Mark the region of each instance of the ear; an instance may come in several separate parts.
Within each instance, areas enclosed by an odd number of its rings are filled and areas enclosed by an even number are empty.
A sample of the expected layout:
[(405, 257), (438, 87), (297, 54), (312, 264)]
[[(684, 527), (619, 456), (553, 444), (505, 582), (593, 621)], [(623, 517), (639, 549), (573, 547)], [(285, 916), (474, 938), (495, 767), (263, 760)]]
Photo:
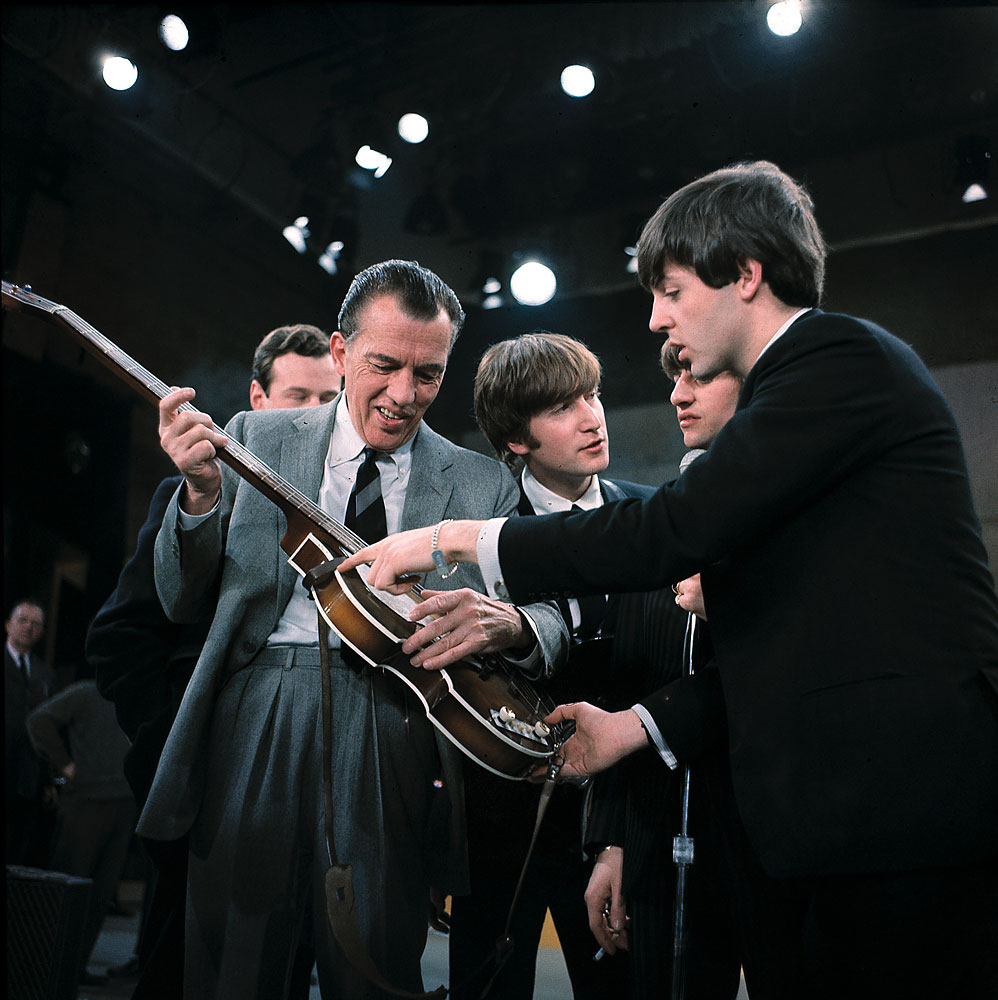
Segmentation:
[(738, 293), (745, 301), (751, 301), (757, 294), (763, 283), (763, 270), (760, 262), (752, 258), (747, 258), (739, 264), (739, 277), (736, 282)]
[(526, 445), (520, 442), (509, 441), (511, 442), (507, 442), (507, 448), (513, 453), (521, 457), (523, 457), (530, 453), (531, 449)]
[(256, 379), (252, 379), (250, 389), (250, 405), (252, 410), (258, 410), (266, 408), (268, 397), (261, 384)]
[(336, 372), (341, 376), (345, 376), (346, 370), (346, 364), (347, 342), (340, 331), (335, 331), (330, 338), (330, 352)]

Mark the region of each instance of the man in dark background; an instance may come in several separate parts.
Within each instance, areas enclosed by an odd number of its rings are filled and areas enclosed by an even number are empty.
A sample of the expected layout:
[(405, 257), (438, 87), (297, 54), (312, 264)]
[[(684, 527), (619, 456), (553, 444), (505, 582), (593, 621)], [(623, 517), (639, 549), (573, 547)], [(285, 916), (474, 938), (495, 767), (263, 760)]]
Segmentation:
[(6, 638), (4, 659), (5, 669), (5, 771), (6, 861), (8, 865), (48, 866), (54, 816), (55, 788), (51, 783), (49, 770), (36, 753), (30, 741), (25, 723), (27, 714), (51, 694), (54, 680), (50, 666), (37, 654), (32, 652), (43, 635), (45, 616), (40, 605), (29, 599), (14, 604), (5, 622)]

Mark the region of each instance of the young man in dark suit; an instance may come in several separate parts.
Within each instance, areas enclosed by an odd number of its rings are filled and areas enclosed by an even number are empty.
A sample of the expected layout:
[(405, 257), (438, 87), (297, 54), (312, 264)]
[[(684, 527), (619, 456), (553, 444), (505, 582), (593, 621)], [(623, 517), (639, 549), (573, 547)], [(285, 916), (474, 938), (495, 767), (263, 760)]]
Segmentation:
[[(560, 334), (538, 330), (491, 346), (481, 359), (476, 376), (474, 397), (476, 420), (498, 456), (514, 472), (521, 463), (519, 515), (541, 515), (560, 510), (596, 508), (608, 500), (651, 495), (651, 488), (602, 477), (609, 463), (609, 442), (600, 395), (601, 367), (598, 358), (581, 342)], [(554, 792), (543, 821), (509, 928), (514, 946), (488, 992), (494, 1000), (526, 1000), (533, 996), (537, 952), (546, 913), (550, 910), (576, 1000), (626, 995), (629, 970), (625, 958), (592, 963), (597, 947), (589, 928), (583, 895), (593, 865), (583, 852), (583, 791), (576, 785), (563, 785)], [(502, 938), (510, 906), (535, 825), (540, 790), (536, 786), (503, 780), (473, 766), (466, 766), (465, 783), (471, 892), (453, 897), (450, 936), (450, 980), (453, 1000), (477, 999), (494, 971), (487, 967), (474, 976), (483, 959)], [(602, 594), (582, 604), (572, 599), (559, 603), (573, 636), (569, 662), (544, 683), (554, 700), (583, 696), (595, 701), (607, 684), (606, 674), (614, 628), (614, 609)]]
[[(726, 876), (718, 847), (718, 831), (710, 813), (713, 771), (725, 761), (725, 746), (721, 746), (695, 763), (687, 790), (687, 832), (694, 853), (680, 895), (684, 912), (678, 961), (673, 959), (678, 877), (672, 839), (682, 831), (684, 779), (654, 754), (633, 754), (595, 779), (587, 833), (588, 842), (601, 846), (586, 893), (590, 924), (601, 946), (612, 955), (620, 946), (630, 950), (633, 998), (669, 997), (677, 963), (687, 1000), (734, 1000), (739, 988), (741, 963)], [(615, 698), (610, 709), (627, 708), (647, 694), (684, 675), (688, 669), (702, 670), (714, 655), (698, 575), (669, 588), (620, 596), (610, 668)], [(677, 360), (675, 350), (666, 344), (661, 353), (662, 369), (672, 385), (670, 396), (687, 451), (680, 465), (682, 471), (701, 456), (735, 411), (742, 380), (728, 371), (709, 379), (697, 379)], [(613, 921), (625, 924), (625, 932), (613, 932)]]
[[(955, 421), (939, 389), (912, 350), (872, 322), (820, 311), (825, 249), (807, 192), (774, 165), (760, 161), (715, 171), (674, 193), (646, 225), (639, 244), (639, 276), (654, 298), (650, 328), (665, 334), (698, 378), (728, 369), (746, 377), (737, 411), (705, 455), (676, 483), (645, 501), (624, 500), (607, 510), (506, 523), (448, 525), (437, 540), (445, 559), (478, 561), (495, 592), (520, 600), (541, 595), (651, 589), (700, 571), (716, 652), (714, 669), (679, 680), (625, 712), (608, 714), (586, 704), (562, 708), (553, 718), (574, 718), (579, 729), (566, 747), (566, 773), (591, 773), (651, 744), (669, 762), (695, 759), (727, 735), (731, 787), (721, 809), (736, 886), (748, 990), (758, 997), (993, 997), (998, 945), (998, 608)], [(432, 563), (427, 533), (387, 540), (377, 552), (370, 580), (381, 587)]]

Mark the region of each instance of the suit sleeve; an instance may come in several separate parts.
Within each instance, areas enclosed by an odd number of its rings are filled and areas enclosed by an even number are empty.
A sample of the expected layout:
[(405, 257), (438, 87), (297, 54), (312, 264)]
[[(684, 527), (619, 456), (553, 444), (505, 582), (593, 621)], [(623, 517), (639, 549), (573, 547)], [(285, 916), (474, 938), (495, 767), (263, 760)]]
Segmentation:
[[(549, 676), (567, 661), (571, 643), (571, 630), (562, 611), (554, 601), (542, 601), (523, 605), (521, 609), (533, 623), (543, 662), (542, 674)], [(500, 502), (493, 515), (519, 518), (517, 507), (520, 497), (519, 487), (503, 466), (503, 488)], [(536, 520), (539, 518), (529, 517), (522, 520)], [(483, 581), (480, 590), (486, 589)]]
[[(215, 510), (194, 528), (182, 529), (179, 522), (179, 497), (184, 485), (182, 481), (168, 504), (155, 544), (154, 553), (155, 584), (159, 599), (168, 618), (175, 623), (192, 624), (210, 617), (215, 608), (221, 575), (227, 525), (239, 477), (223, 464), (222, 472), (223, 478), (221, 499)], [(231, 440), (242, 441), (244, 414), (240, 412), (226, 425), (225, 433)]]
[(87, 633), (85, 650), (87, 661), (94, 668), (99, 692), (115, 705), (119, 723), (129, 739), (134, 741), (139, 727), (146, 719), (148, 706), (169, 702), (169, 687), (165, 664), (176, 642), (177, 627), (166, 618), (156, 592), (153, 563), (155, 541), (171, 498), (181, 479), (173, 477), (162, 482), (153, 496), (146, 521), (140, 530), (135, 553), (123, 569), (115, 589), (96, 616)]
[(499, 555), (506, 590), (516, 602), (570, 595), (657, 589), (691, 575), (766, 533), (769, 527), (810, 502), (888, 446), (897, 436), (905, 408), (897, 402), (906, 390), (884, 359), (882, 347), (857, 320), (822, 315), (798, 331), (787, 348), (764, 355), (747, 380), (741, 408), (722, 430), (710, 448), (674, 485), (661, 487), (649, 499), (625, 499), (593, 511), (508, 520), (499, 537)]
[(26, 725), (31, 742), (39, 756), (59, 772), (72, 760), (61, 732), (70, 722), (79, 708), (78, 685), (72, 685), (39, 705), (27, 716)]
[(626, 832), (626, 810), (627, 790), (620, 764), (594, 777), (589, 793), (584, 836), (584, 846), (589, 853), (606, 845), (623, 846)]

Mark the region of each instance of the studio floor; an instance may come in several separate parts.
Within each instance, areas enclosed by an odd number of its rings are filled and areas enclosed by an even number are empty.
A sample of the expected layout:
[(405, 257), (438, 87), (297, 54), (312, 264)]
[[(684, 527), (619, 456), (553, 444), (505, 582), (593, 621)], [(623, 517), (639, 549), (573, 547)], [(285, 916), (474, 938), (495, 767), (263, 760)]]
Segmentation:
[[(121, 884), (119, 900), (128, 915), (110, 915), (106, 920), (88, 966), (91, 972), (104, 973), (110, 968), (123, 965), (132, 957), (137, 938), (143, 883), (127, 881)], [(536, 982), (533, 1000), (572, 1000), (572, 990), (563, 958), (552, 929), (547, 926), (538, 956)], [(424, 985), (429, 990), (448, 983), (447, 966), (447, 937), (431, 930), (422, 962)], [(80, 987), (77, 1000), (96, 1000), (113, 997), (119, 998), (131, 996), (135, 980), (126, 977), (109, 979), (102, 985)], [(313, 984), (310, 1000), (321, 1000), (318, 986)], [(737, 1000), (749, 1000), (743, 984)]]

